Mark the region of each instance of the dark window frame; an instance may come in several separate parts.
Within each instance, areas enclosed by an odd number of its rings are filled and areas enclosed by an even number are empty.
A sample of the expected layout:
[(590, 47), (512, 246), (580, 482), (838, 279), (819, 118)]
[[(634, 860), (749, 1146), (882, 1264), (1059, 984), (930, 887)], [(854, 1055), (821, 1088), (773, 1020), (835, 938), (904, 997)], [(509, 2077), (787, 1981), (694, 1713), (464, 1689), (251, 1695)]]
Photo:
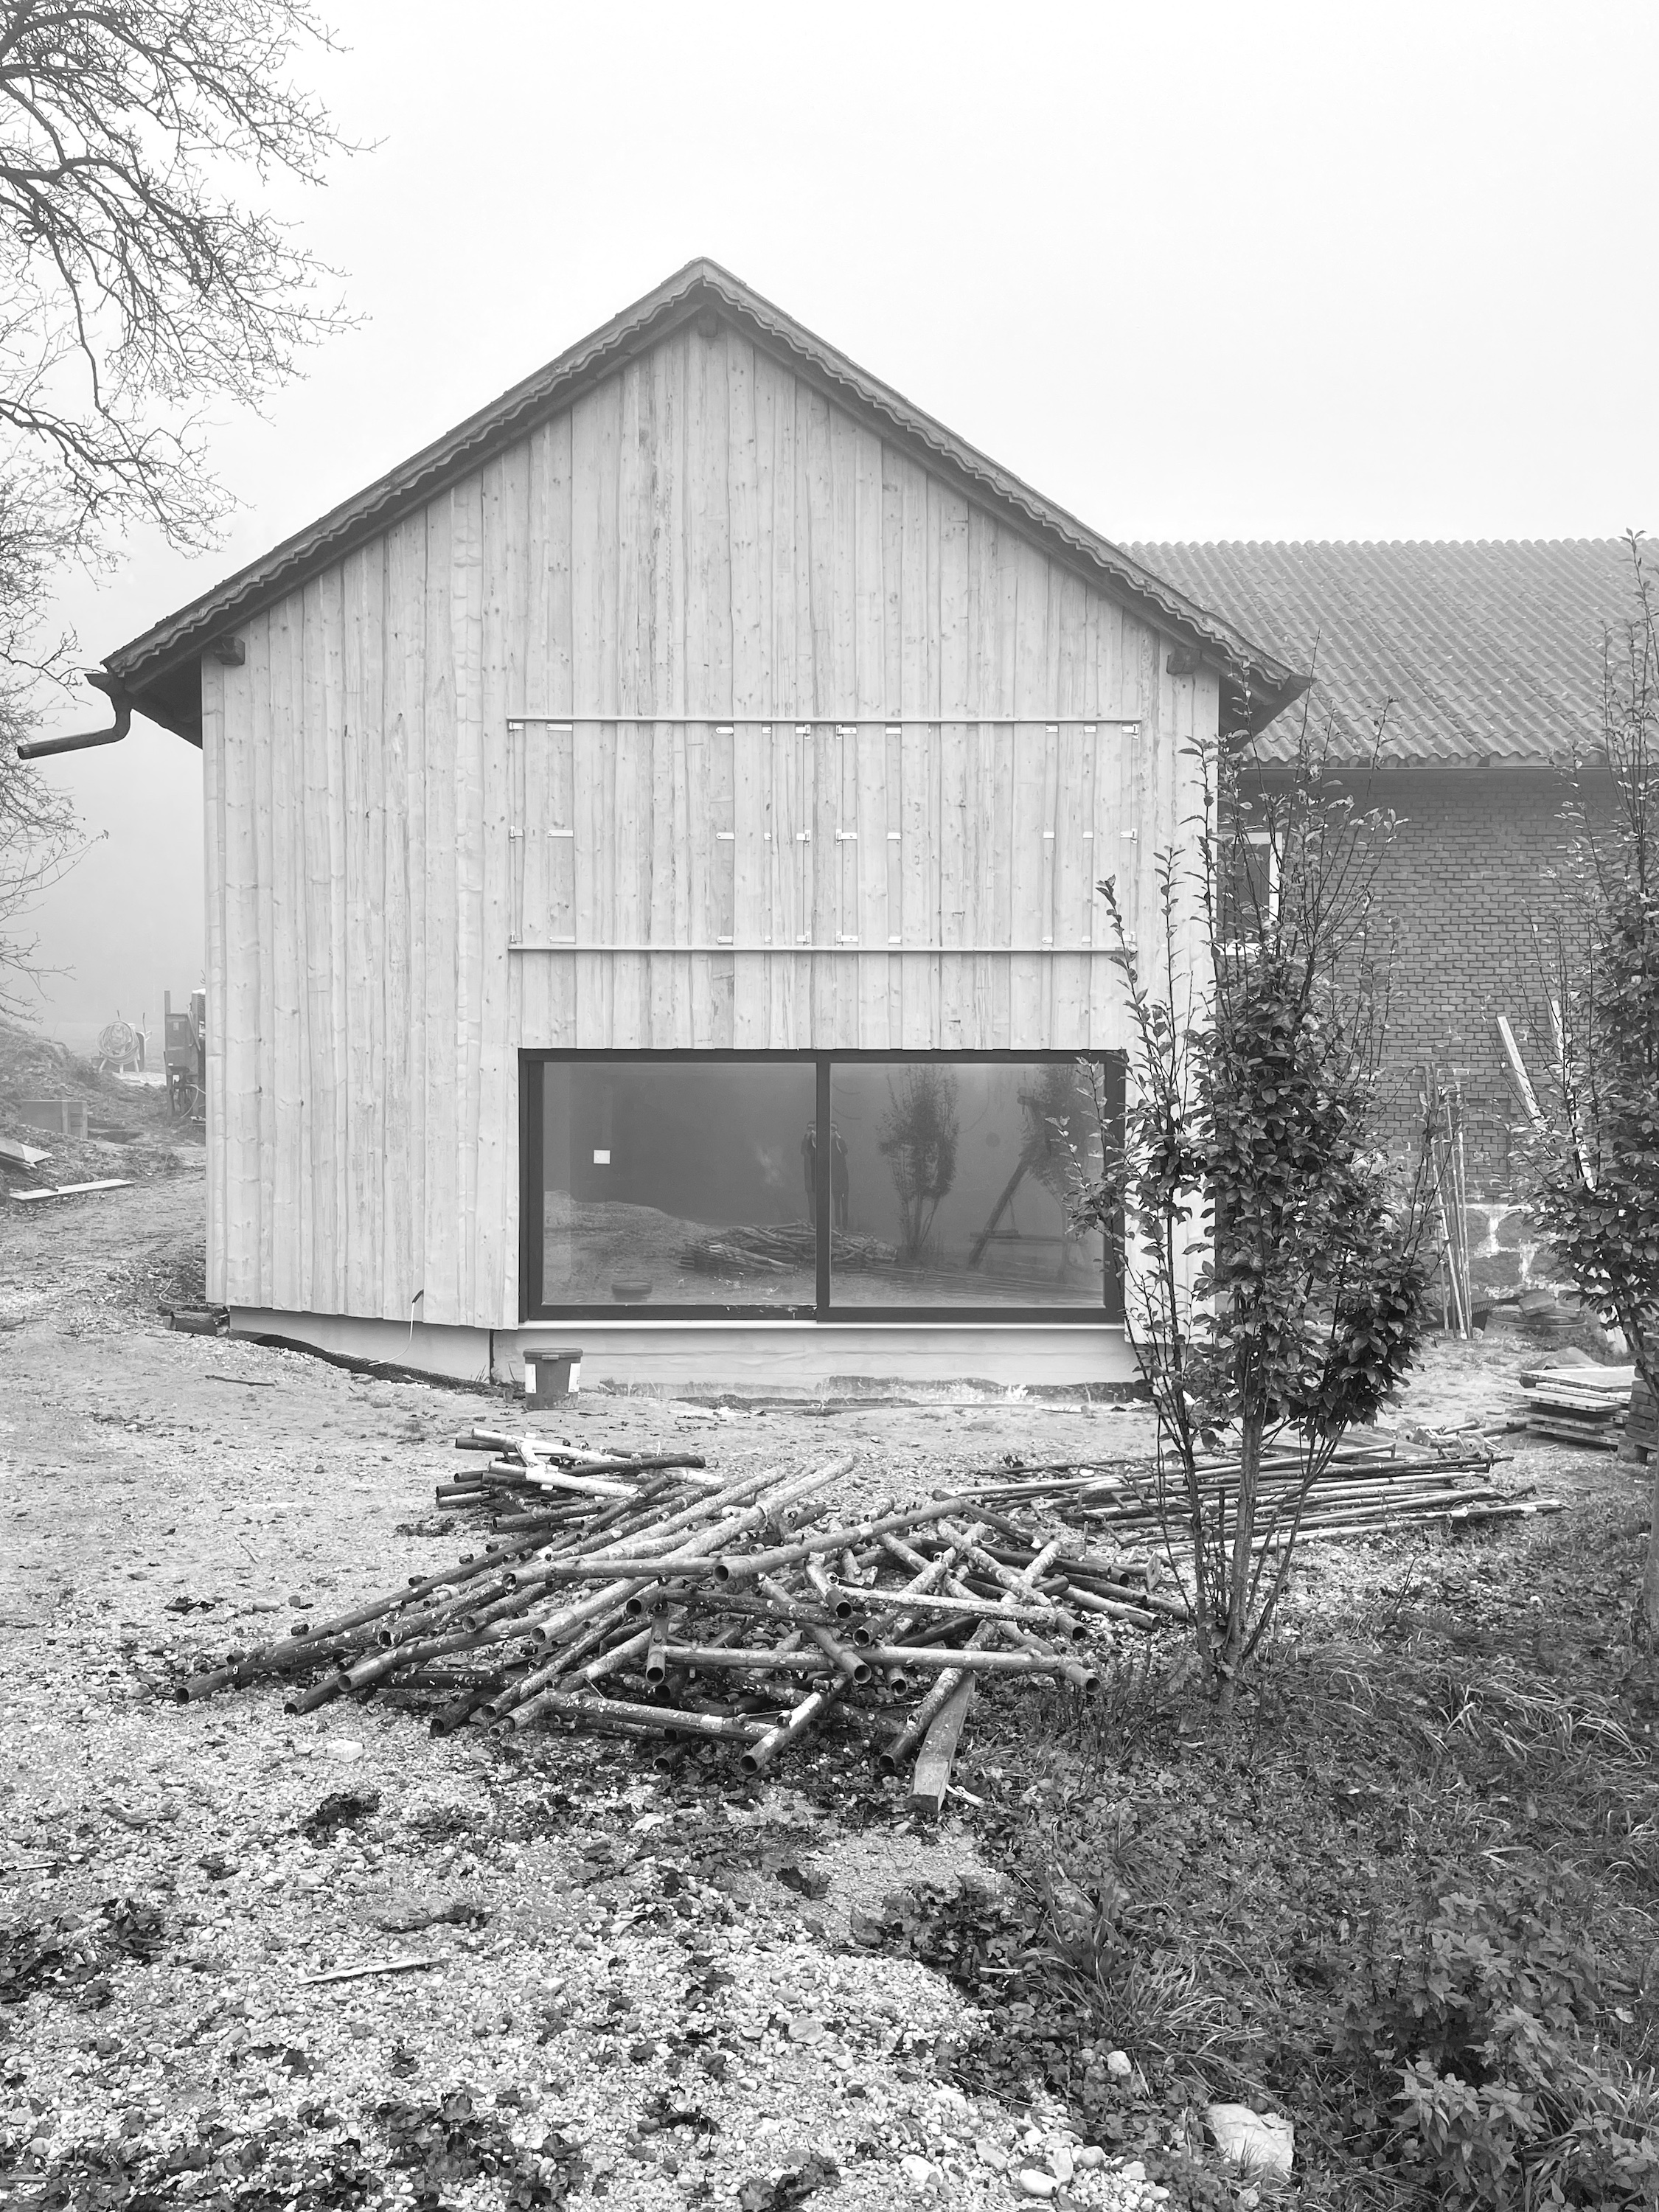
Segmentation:
[(521, 1323), (626, 1321), (730, 1322), (760, 1325), (807, 1322), (830, 1330), (872, 1324), (1118, 1326), (1124, 1321), (1122, 1269), (1112, 1240), (1107, 1240), (1100, 1306), (978, 1305), (833, 1306), (830, 1272), (832, 1212), (830, 1147), (817, 1150), (816, 1304), (811, 1307), (704, 1303), (693, 1305), (652, 1304), (647, 1316), (628, 1305), (595, 1302), (562, 1306), (542, 1304), (544, 1159), (543, 1070), (550, 1065), (622, 1063), (786, 1063), (816, 1067), (817, 1126), (830, 1127), (831, 1073), (836, 1066), (928, 1063), (945, 1066), (1096, 1063), (1102, 1070), (1109, 1109), (1121, 1127), (1125, 1101), (1125, 1055), (1109, 1049), (956, 1051), (937, 1048), (864, 1050), (738, 1049), (522, 1049), (520, 1054), (520, 1306)]

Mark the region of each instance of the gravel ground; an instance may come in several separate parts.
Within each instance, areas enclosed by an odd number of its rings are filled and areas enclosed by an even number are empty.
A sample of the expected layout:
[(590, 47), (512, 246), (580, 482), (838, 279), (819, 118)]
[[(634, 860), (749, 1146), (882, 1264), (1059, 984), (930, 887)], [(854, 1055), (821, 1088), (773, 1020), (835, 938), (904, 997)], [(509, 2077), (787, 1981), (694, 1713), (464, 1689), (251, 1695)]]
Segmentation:
[[(549, 1734), (515, 1753), (463, 1735), (433, 1741), (418, 1716), (376, 1704), (289, 1717), (271, 1689), (180, 1707), (170, 1680), (194, 1655), (258, 1639), (295, 1613), (343, 1608), (465, 1547), (431, 1504), (457, 1429), (503, 1413), (498, 1398), (443, 1386), (365, 1381), (295, 1353), (167, 1333), (153, 1312), (158, 1285), (187, 1273), (200, 1231), (201, 1177), (180, 1162), (163, 1181), (0, 1222), (0, 1619), (9, 1695), (0, 1717), (0, 1926), (36, 1939), (0, 1950), (0, 2202), (62, 2202), (94, 2148), (137, 2174), (180, 2162), (163, 2196), (204, 2201), (240, 2145), (261, 2144), (280, 2206), (358, 2203), (340, 2177), (357, 2160), (380, 2186), (408, 2109), (463, 2111), (497, 2148), (494, 2175), (451, 2163), (443, 2200), (470, 2207), (605, 2198), (622, 2206), (796, 2204), (835, 2163), (838, 2207), (1006, 2204), (1074, 2163), (1054, 2112), (969, 2103), (935, 2077), (939, 2045), (972, 2033), (975, 2015), (942, 1977), (862, 1945), (859, 1921), (908, 1881), (981, 1875), (967, 1802), (939, 1826), (908, 1818), (901, 1793), (832, 1748), (798, 1756), (765, 1792), (695, 1764), (659, 1775), (627, 1749)], [(1146, 1412), (984, 1393), (823, 1408), (694, 1404), (595, 1391), (546, 1428), (605, 1445), (699, 1449), (726, 1474), (840, 1464), (848, 1504), (939, 1486), (1007, 1455), (1100, 1460), (1147, 1449)], [(1497, 1345), (1437, 1351), (1401, 1415), (1437, 1425), (1502, 1410), (1530, 1350)], [(1505, 1477), (1514, 1486), (1645, 1486), (1605, 1461), (1522, 1443)], [(1160, 2201), (1137, 2167), (1078, 2164), (1056, 2201), (1116, 2209)], [(1364, 1548), (1310, 1549), (1299, 1602), (1329, 1603), (1377, 1567)], [(306, 1978), (349, 1963), (429, 1959), (420, 1971), (329, 1984)], [(324, 1833), (313, 1816), (342, 1794), (379, 1802)], [(60, 1946), (27, 1986), (43, 1933)]]
[[(289, 1717), (274, 1689), (180, 1707), (170, 1680), (196, 1654), (258, 1639), (294, 1613), (344, 1607), (465, 1547), (431, 1504), (457, 1430), (501, 1410), (489, 1396), (439, 1386), (367, 1382), (298, 1354), (164, 1331), (153, 1292), (199, 1231), (200, 1180), (186, 1173), (0, 1224), (8, 1389), (0, 1405), (0, 1620), (11, 1692), (0, 1721), (0, 1919), (63, 1943), (45, 1984), (0, 2005), (0, 2195), (30, 2202), (104, 2146), (137, 2173), (197, 2145), (261, 2140), (323, 2203), (355, 2136), (371, 2167), (389, 2155), (383, 2110), (395, 2100), (430, 2108), (462, 2086), (535, 2166), (550, 2142), (580, 2147), (576, 2195), (643, 2207), (799, 2201), (777, 2178), (841, 2169), (835, 2202), (852, 2211), (914, 2197), (966, 2206), (1009, 2202), (1018, 2188), (977, 2150), (1050, 2171), (1056, 2116), (969, 2104), (933, 2075), (939, 2043), (971, 2032), (974, 2014), (942, 1977), (856, 1942), (853, 1921), (906, 1881), (977, 1870), (972, 1833), (957, 1820), (924, 1828), (863, 1767), (850, 1805), (830, 1753), (798, 1757), (775, 1790), (642, 1768), (632, 1752), (550, 1734), (514, 1756), (463, 1735), (434, 1742), (417, 1716), (376, 1705)], [(1107, 1455), (1145, 1443), (1145, 1415), (1010, 1401), (753, 1412), (596, 1392), (555, 1426), (588, 1442), (699, 1449), (726, 1473), (841, 1463), (848, 1503), (921, 1490), (1011, 1451)], [(1075, 2203), (1115, 2207), (1158, 2201), (1130, 2169), (1079, 2168), (1068, 2188)], [(303, 1832), (321, 1803), (346, 1791), (379, 1807), (317, 1843)], [(328, 1985), (306, 1979), (348, 1962), (433, 1959), (422, 1971)], [(446, 2182), (447, 2202), (508, 2202), (500, 2174)], [(814, 1899), (775, 1875), (806, 1867)]]

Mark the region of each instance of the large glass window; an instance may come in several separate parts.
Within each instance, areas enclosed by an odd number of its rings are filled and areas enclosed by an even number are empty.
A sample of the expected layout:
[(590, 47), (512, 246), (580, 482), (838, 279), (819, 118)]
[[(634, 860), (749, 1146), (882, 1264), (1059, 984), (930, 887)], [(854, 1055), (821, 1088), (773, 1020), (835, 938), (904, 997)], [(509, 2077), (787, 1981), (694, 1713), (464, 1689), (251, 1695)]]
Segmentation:
[(545, 1064), (542, 1078), (542, 1305), (756, 1308), (813, 1311), (817, 1281), (816, 1232), (810, 1217), (806, 1169), (816, 1107), (816, 1069), (810, 1060), (629, 1060), (620, 1058)]
[(1104, 1238), (1072, 1231), (1067, 1202), (1079, 1175), (1097, 1172), (1101, 1146), (1097, 1097), (1121, 1114), (1121, 1067), (1101, 1060), (1091, 1073), (1072, 1057), (599, 1054), (559, 1058), (527, 1055), (525, 1066), (526, 1289), (530, 1314), (669, 1311), (805, 1316), (1030, 1316), (1099, 1319), (1121, 1311)]
[(1076, 1176), (1100, 1157), (1098, 1125), (1088, 1085), (1073, 1061), (955, 1062), (933, 1059), (831, 1065), (832, 1306), (1101, 1308), (1104, 1290), (1104, 1242), (1098, 1234), (1077, 1235), (1067, 1224), (1068, 1201)]

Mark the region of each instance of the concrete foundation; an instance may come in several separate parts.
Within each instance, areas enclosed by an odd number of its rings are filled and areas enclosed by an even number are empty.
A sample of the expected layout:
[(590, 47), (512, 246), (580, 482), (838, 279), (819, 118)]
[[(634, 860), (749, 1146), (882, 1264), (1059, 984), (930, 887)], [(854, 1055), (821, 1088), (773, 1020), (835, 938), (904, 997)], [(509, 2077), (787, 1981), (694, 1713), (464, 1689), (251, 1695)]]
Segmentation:
[(398, 1364), (452, 1379), (521, 1383), (523, 1343), (579, 1346), (583, 1352), (582, 1383), (678, 1389), (821, 1390), (839, 1381), (941, 1383), (963, 1380), (1110, 1389), (1134, 1382), (1137, 1370), (1120, 1325), (772, 1322), (758, 1325), (716, 1321), (659, 1322), (562, 1322), (498, 1331), (405, 1324), (383, 1320), (232, 1307), (230, 1325), (234, 1333), (281, 1338), (343, 1357)]

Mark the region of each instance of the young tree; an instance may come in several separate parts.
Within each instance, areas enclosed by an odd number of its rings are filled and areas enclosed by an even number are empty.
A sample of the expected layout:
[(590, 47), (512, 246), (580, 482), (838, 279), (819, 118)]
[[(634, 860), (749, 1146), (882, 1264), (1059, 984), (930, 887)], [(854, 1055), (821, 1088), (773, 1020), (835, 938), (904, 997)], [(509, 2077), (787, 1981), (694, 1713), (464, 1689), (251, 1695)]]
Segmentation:
[(281, 175), (316, 185), (341, 142), (319, 102), (290, 79), (298, 52), (331, 39), (307, 0), (0, 0), (0, 971), (27, 968), (16, 913), (69, 857), (76, 841), (67, 811), (15, 751), (38, 720), (46, 686), (68, 680), (74, 641), (42, 637), (52, 567), (70, 558), (100, 562), (130, 525), (153, 525), (177, 547), (211, 544), (228, 502), (207, 466), (208, 410), (216, 401), (252, 406), (292, 374), (298, 352), (343, 320), (321, 288), (332, 278), (271, 213), (237, 195)]
[[(1249, 757), (1224, 745), (1200, 750), (1205, 802), (1188, 853), (1158, 858), (1164, 957), (1157, 986), (1143, 984), (1113, 884), (1103, 883), (1128, 984), (1133, 1032), (1123, 1137), (1102, 1126), (1106, 1170), (1080, 1197), (1077, 1218), (1119, 1240), (1126, 1264), (1126, 1326), (1159, 1421), (1158, 1480), (1168, 1533), (1184, 1521), (1195, 1585), (1198, 1653), (1224, 1708), (1276, 1612), (1309, 1492), (1351, 1425), (1370, 1420), (1409, 1366), (1425, 1327), (1430, 1177), (1426, 1143), (1403, 1167), (1390, 1164), (1379, 1143), (1378, 1059), (1386, 1025), (1387, 963), (1372, 946), (1372, 894), (1393, 818), (1337, 792), (1304, 720), (1295, 763), (1281, 787), (1263, 786)], [(1263, 1458), (1268, 1446), (1295, 1450), (1295, 1475), (1267, 1507), (1260, 1502)], [(1225, 1437), (1231, 1473), (1218, 1480), (1204, 1461)]]
[[(1605, 639), (1601, 744), (1589, 758), (1576, 762), (1570, 855), (1560, 878), (1561, 902), (1547, 925), (1552, 1003), (1547, 1021), (1534, 1021), (1550, 1072), (1527, 1143), (1528, 1210), (1585, 1300), (1623, 1332), (1638, 1371), (1650, 1390), (1659, 1391), (1659, 620), (1639, 538), (1632, 537), (1632, 613), (1621, 631)], [(1650, 1538), (1632, 1622), (1636, 1643), (1650, 1651), (1659, 1646), (1659, 1455), (1655, 1456)]]

